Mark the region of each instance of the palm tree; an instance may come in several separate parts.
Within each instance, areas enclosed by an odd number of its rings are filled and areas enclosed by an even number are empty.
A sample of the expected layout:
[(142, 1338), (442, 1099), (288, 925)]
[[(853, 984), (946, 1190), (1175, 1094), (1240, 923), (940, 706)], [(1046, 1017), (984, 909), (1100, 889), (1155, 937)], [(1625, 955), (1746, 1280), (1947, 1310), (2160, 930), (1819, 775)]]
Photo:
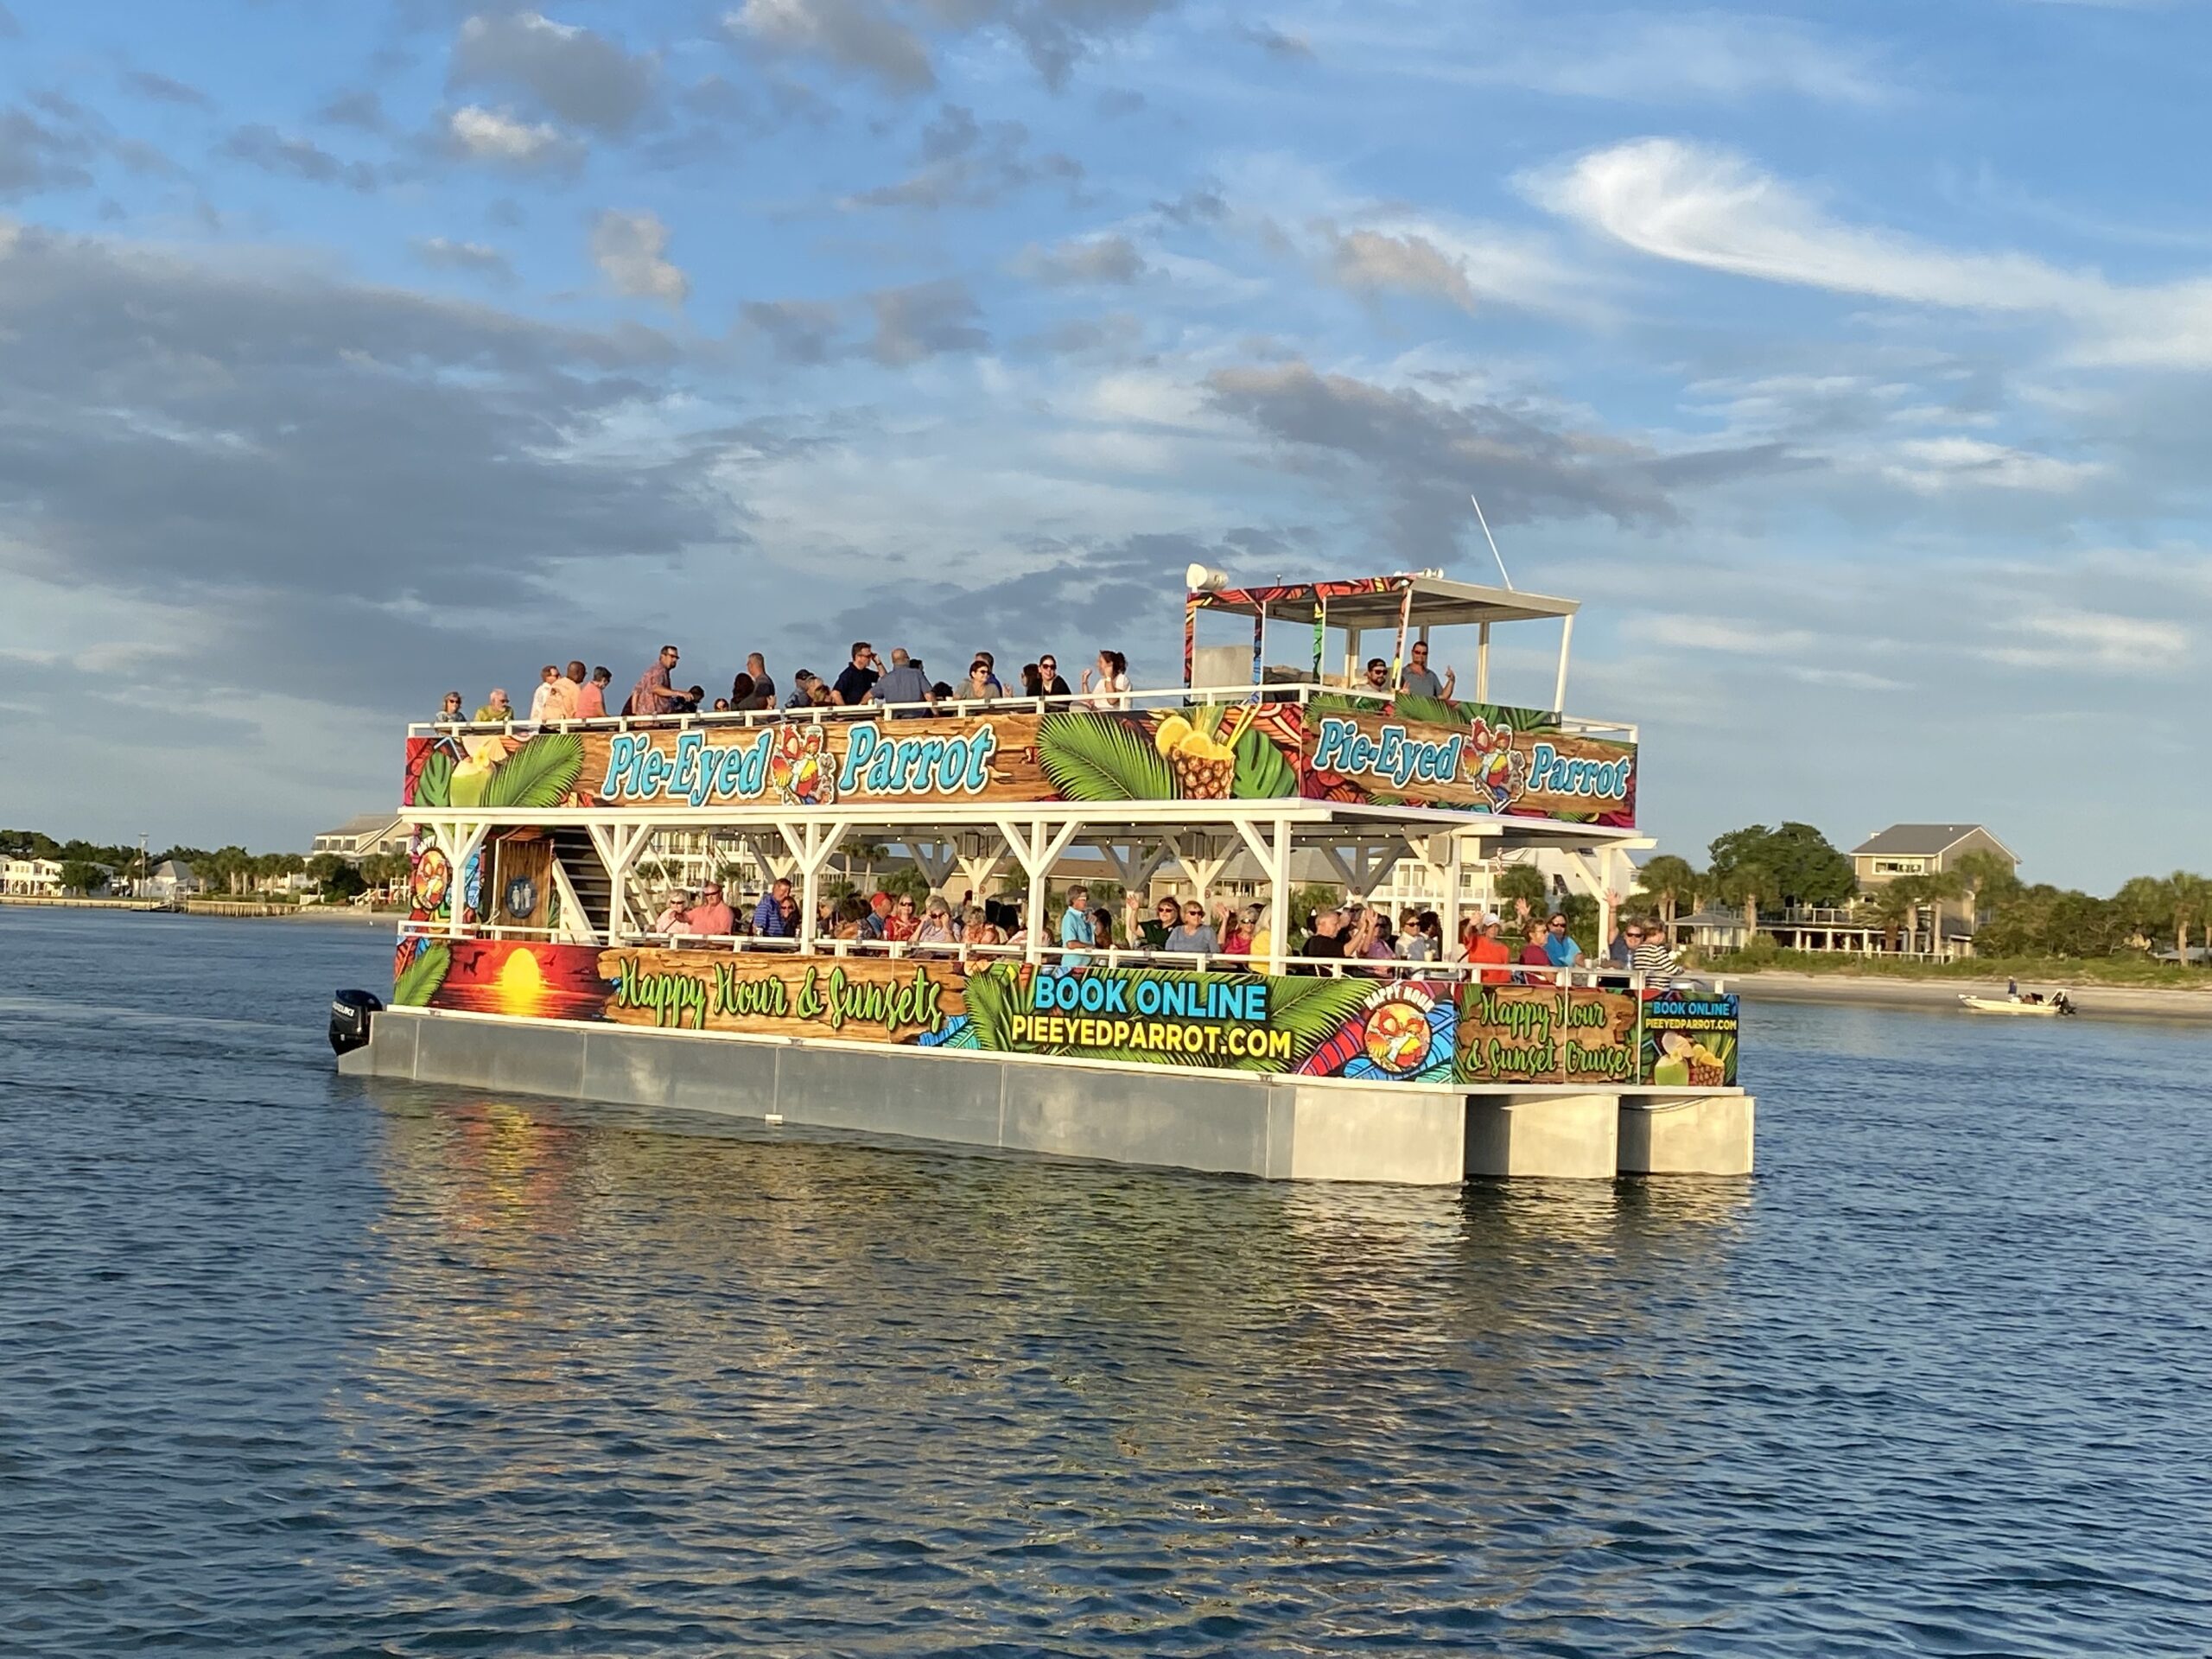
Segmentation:
[(1638, 890), (1655, 899), (1667, 940), (1673, 944), (1678, 914), (1685, 908), (1694, 909), (1707, 880), (1684, 858), (1665, 854), (1650, 860), (1638, 872)]
[(1876, 917), (1885, 925), (1885, 950), (1895, 951), (1910, 946), (1918, 912), (1925, 895), (1925, 876), (1908, 875), (1896, 877), (1875, 888), (1866, 898)]
[(1733, 866), (1718, 883), (1718, 894), (1724, 901), (1741, 906), (1750, 944), (1757, 939), (1759, 905), (1778, 903), (1780, 896), (1778, 880), (1764, 865), (1748, 861)]
[(2212, 908), (2212, 881), (2192, 873), (2176, 870), (2162, 883), (2167, 890), (2170, 921), (2174, 930), (2177, 960), (2185, 964), (2189, 960), (2189, 941), (2192, 930)]

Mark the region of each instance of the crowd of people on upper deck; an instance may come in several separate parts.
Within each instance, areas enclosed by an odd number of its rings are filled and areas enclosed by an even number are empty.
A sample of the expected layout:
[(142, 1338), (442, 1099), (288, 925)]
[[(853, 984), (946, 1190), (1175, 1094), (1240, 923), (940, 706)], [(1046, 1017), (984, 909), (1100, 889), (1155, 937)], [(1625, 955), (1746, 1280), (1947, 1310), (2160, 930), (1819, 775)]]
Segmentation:
[[(1128, 708), (1130, 689), (1126, 656), (1117, 650), (1103, 649), (1071, 688), (1050, 652), (1021, 665), (1013, 686), (998, 677), (992, 652), (977, 651), (965, 676), (957, 683), (932, 678), (921, 658), (901, 648), (893, 648), (887, 662), (867, 640), (853, 642), (847, 663), (830, 678), (800, 668), (783, 694), (760, 652), (751, 652), (725, 696), (709, 697), (703, 684), (677, 685), (680, 648), (666, 645), (619, 703), (610, 706), (614, 676), (605, 665), (588, 669), (582, 660), (543, 666), (526, 711), (516, 709), (505, 688), (494, 688), (471, 715), (458, 690), (446, 693), (435, 720), (441, 723), (518, 723), (538, 727), (618, 716), (650, 717), (704, 713), (758, 713), (875, 706), (895, 711), (895, 717), (924, 717), (944, 705), (970, 705), (1014, 700), (1105, 710)], [(1440, 678), (1430, 667), (1428, 644), (1420, 639), (1396, 681), (1395, 691), (1417, 697), (1451, 698), (1457, 673), (1448, 669)], [(1359, 690), (1393, 696), (1390, 664), (1380, 657), (1368, 659)]]
[(683, 658), (677, 645), (664, 645), (620, 703), (610, 707), (613, 675), (605, 665), (588, 670), (582, 660), (543, 666), (526, 712), (514, 707), (505, 688), (498, 688), (470, 715), (459, 692), (447, 692), (436, 717), (437, 722), (516, 722), (536, 727), (621, 716), (652, 717), (702, 713), (756, 713), (877, 706), (906, 717), (928, 715), (942, 705), (985, 703), (1015, 699), (1103, 709), (1127, 708), (1130, 687), (1126, 656), (1117, 650), (1103, 649), (1071, 688), (1049, 652), (1022, 665), (1014, 687), (1000, 679), (991, 652), (978, 652), (958, 684), (931, 678), (921, 658), (894, 647), (886, 661), (868, 640), (854, 641), (847, 662), (832, 678), (800, 668), (783, 695), (761, 652), (750, 652), (726, 695), (709, 698), (703, 685), (678, 686), (675, 675)]

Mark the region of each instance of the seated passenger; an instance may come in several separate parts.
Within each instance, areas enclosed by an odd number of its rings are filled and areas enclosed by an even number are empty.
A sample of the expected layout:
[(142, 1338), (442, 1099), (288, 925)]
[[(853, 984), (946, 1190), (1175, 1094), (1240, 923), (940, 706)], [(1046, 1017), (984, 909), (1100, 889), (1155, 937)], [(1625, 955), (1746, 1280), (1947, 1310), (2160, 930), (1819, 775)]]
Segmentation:
[(702, 937), (718, 938), (730, 937), (734, 931), (735, 918), (729, 906), (725, 902), (720, 881), (710, 880), (700, 889), (700, 901), (686, 913), (685, 921), (692, 931)]

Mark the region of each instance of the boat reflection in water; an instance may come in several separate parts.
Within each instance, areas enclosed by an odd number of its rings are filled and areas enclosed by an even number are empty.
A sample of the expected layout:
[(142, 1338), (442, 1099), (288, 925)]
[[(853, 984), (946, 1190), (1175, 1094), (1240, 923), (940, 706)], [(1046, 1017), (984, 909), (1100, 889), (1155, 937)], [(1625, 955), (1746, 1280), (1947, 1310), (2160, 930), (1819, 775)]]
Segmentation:
[[(997, 1155), (881, 1148), (704, 1119), (673, 1135), (622, 1109), (499, 1100), (378, 1082), (387, 1206), (375, 1233), (383, 1272), (359, 1388), (333, 1406), (358, 1453), (416, 1474), (381, 1517), (395, 1593), (423, 1570), (506, 1586), (494, 1601), (551, 1609), (572, 1584), (593, 1586), (596, 1628), (801, 1643), (864, 1628), (945, 1639), (1016, 1606), (1154, 1640), (1201, 1628), (1226, 1643), (1304, 1601), (1346, 1636), (1451, 1624), (1479, 1601), (1527, 1597), (1541, 1571), (1526, 1541), (1571, 1512), (1598, 1530), (1654, 1479), (1635, 1448), (1693, 1434), (1651, 1373), (1728, 1294), (1726, 1268), (1747, 1190), (1743, 1183), (1475, 1185), (1465, 1190), (1289, 1185)], [(619, 1517), (621, 1553), (594, 1554)], [(1635, 1402), (1615, 1398), (1614, 1375), (1635, 1378)], [(1638, 1434), (1599, 1431), (1629, 1410)]]

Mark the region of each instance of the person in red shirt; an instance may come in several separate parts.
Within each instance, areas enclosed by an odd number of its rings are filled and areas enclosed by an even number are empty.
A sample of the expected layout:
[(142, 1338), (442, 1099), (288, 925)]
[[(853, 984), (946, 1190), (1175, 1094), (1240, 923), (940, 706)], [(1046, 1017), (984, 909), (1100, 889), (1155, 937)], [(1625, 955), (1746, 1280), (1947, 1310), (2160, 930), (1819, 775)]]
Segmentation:
[(639, 680), (631, 694), (626, 712), (632, 715), (652, 716), (668, 713), (677, 699), (672, 688), (672, 671), (681, 658), (677, 648), (671, 645), (662, 647), (656, 662)]
[[(1480, 932), (1470, 949), (1470, 961), (1483, 964), (1508, 964), (1512, 959), (1512, 954), (1502, 937), (1503, 921), (1495, 913), (1484, 916)], [(1510, 971), (1484, 966), (1479, 975), (1480, 982), (1485, 984), (1510, 983), (1513, 976)]]
[(602, 719), (606, 714), (601, 683), (588, 677), (587, 665), (582, 660), (573, 660), (567, 665), (567, 677), (572, 685), (576, 719)]
[(913, 939), (919, 925), (916, 903), (912, 896), (902, 894), (895, 899), (890, 916), (885, 920), (883, 938), (890, 943), (909, 942)]

